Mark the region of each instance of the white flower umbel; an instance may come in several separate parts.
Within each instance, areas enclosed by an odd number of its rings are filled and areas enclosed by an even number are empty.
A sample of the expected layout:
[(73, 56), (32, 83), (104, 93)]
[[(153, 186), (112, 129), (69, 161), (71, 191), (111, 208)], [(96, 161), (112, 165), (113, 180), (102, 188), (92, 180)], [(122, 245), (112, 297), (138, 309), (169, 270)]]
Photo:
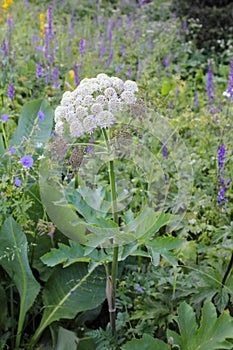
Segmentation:
[(82, 80), (77, 88), (73, 92), (68, 91), (63, 94), (60, 105), (55, 109), (55, 130), (57, 134), (61, 136), (68, 133), (73, 138), (77, 138), (82, 136), (86, 133), (92, 133), (95, 129), (111, 127), (115, 121), (115, 114), (124, 108), (124, 106), (131, 105), (135, 103), (137, 99), (134, 93), (138, 92), (138, 88), (136, 82), (130, 80), (124, 81), (117, 77), (110, 77), (104, 73), (99, 73), (96, 78), (86, 78)]

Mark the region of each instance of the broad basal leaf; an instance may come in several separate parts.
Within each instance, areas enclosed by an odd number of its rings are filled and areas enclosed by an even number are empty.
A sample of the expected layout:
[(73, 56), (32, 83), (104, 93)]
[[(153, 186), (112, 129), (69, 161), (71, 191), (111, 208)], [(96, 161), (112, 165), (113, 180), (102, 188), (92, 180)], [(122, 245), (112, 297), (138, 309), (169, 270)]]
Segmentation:
[(26, 237), (20, 226), (18, 225), (12, 217), (9, 217), (4, 223), (1, 229), (0, 234), (0, 257), (1, 255), (0, 263), (5, 270), (14, 282), (19, 292), (20, 296), (20, 312), (18, 324), (18, 344), (19, 342), (21, 333), (26, 313), (32, 305), (40, 289), (40, 285), (35, 279), (32, 273), (31, 269), (29, 265), (27, 253), (28, 246)]
[(106, 277), (102, 268), (99, 268), (92, 272), (88, 272), (88, 265), (84, 263), (78, 263), (64, 269), (59, 267), (58, 266), (47, 282), (44, 289), (43, 294), (44, 311), (42, 317), (41, 322), (31, 342), (33, 346), (36, 343), (45, 328), (53, 322), (64, 318), (67, 319), (71, 319), (75, 317), (77, 313), (95, 308), (103, 302), (105, 298), (105, 281)]

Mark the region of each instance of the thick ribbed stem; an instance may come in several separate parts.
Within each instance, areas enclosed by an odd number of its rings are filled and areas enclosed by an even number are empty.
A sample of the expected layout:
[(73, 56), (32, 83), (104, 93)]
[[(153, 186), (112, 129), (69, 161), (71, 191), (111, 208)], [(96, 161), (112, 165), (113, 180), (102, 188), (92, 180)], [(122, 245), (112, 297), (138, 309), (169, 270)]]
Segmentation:
[[(113, 259), (112, 263), (111, 276), (107, 276), (107, 291), (110, 293), (107, 296), (109, 308), (110, 322), (111, 331), (114, 336), (116, 335), (116, 295), (117, 281), (118, 259), (118, 246), (113, 247)], [(112, 210), (113, 219), (115, 223), (119, 224), (118, 220), (117, 207), (117, 194), (115, 177), (114, 166), (114, 160), (109, 160), (109, 175), (111, 192)], [(111, 152), (111, 149), (107, 133), (105, 129), (103, 129), (103, 133), (106, 145), (109, 153)]]

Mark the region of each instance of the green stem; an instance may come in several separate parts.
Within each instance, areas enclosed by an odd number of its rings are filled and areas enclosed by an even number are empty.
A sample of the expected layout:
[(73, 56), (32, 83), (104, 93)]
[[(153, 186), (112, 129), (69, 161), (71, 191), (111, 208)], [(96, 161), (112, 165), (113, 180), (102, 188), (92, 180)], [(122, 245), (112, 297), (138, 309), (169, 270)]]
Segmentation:
[(2, 132), (5, 145), (5, 148), (8, 149), (9, 147), (6, 133), (4, 125), (4, 123), (2, 123)]
[(224, 287), (228, 277), (233, 266), (233, 251), (231, 254), (231, 257), (226, 271), (222, 280), (222, 288)]
[[(113, 335), (116, 336), (116, 294), (117, 282), (118, 260), (118, 246), (113, 247), (113, 257), (111, 273), (111, 279), (107, 276), (110, 287), (110, 295), (108, 298), (109, 310), (110, 320), (110, 324), (111, 330)], [(117, 194), (115, 177), (114, 164), (114, 160), (109, 160), (109, 175), (111, 192), (112, 212), (114, 222), (119, 225), (117, 210)], [(111, 153), (111, 145), (110, 145), (107, 133), (105, 129), (103, 129), (103, 133), (108, 152)]]
[(14, 330), (14, 302), (13, 297), (14, 299), (13, 292), (13, 287), (11, 284), (10, 289), (10, 308), (11, 320), (12, 324), (11, 329), (12, 327), (12, 332), (11, 343), (13, 349)]

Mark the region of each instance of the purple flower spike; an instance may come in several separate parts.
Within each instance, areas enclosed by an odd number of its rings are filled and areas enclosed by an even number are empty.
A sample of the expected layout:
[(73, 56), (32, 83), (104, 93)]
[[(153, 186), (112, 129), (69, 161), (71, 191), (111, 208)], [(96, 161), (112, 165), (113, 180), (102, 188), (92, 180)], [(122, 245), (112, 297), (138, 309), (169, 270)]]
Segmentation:
[(9, 118), (8, 114), (2, 114), (1, 116), (2, 122), (7, 122)]
[(20, 187), (21, 185), (21, 180), (17, 177), (14, 178), (14, 183), (16, 187)]
[(38, 117), (40, 120), (44, 120), (45, 116), (44, 114), (40, 109), (38, 112)]
[(224, 145), (221, 144), (218, 151), (217, 158), (218, 165), (219, 179), (219, 191), (217, 196), (217, 200), (218, 206), (222, 205), (223, 210), (226, 211), (226, 207), (225, 203), (229, 202), (225, 196), (225, 194), (231, 182), (231, 180), (229, 177), (225, 182), (224, 173), (226, 173), (226, 170), (224, 169), (225, 165), (225, 160), (226, 150), (224, 146)]
[(27, 155), (23, 157), (20, 159), (21, 165), (22, 163), (23, 167), (28, 167), (28, 168), (32, 167), (32, 166), (34, 162), (33, 158), (31, 156)]
[(37, 66), (36, 76), (37, 78), (41, 78), (43, 74), (43, 72), (42, 63), (40, 62), (38, 62), (36, 66)]
[(15, 95), (15, 89), (13, 84), (10, 84), (8, 90), (8, 97), (13, 100)]
[(168, 154), (168, 150), (165, 144), (163, 144), (162, 149), (162, 156), (167, 159), (169, 158)]
[(219, 147), (217, 158), (218, 162), (218, 166), (220, 170), (221, 173), (223, 171), (220, 169), (223, 169), (225, 164), (225, 158), (226, 150), (224, 146), (225, 145), (220, 145), (220, 149)]
[(85, 52), (84, 49), (84, 38), (82, 37), (81, 36), (79, 48), (81, 56), (83, 57)]

